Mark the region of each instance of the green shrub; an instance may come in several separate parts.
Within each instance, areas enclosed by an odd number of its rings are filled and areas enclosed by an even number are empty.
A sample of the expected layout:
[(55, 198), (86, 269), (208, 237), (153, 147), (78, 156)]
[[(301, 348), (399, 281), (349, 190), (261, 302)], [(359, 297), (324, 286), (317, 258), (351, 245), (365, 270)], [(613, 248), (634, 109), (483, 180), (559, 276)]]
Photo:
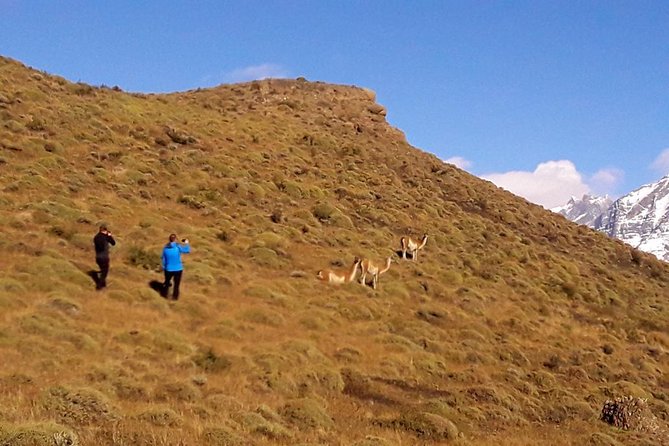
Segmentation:
[(154, 397), (158, 400), (163, 401), (167, 401), (171, 400), (192, 402), (201, 398), (201, 391), (189, 383), (173, 381), (159, 384), (154, 391)]
[(309, 398), (303, 398), (301, 399), (293, 400), (286, 403), (279, 411), (284, 420), (290, 424), (294, 425), (302, 430), (321, 429), (329, 429), (333, 427), (334, 423), (331, 417), (317, 401)]
[(232, 364), (231, 360), (224, 356), (217, 355), (212, 349), (208, 349), (205, 351), (201, 352), (194, 356), (193, 360), (195, 364), (206, 372), (217, 373), (228, 369)]
[(433, 440), (454, 440), (458, 438), (459, 431), (455, 424), (449, 420), (438, 415), (425, 412), (406, 411), (398, 417), (387, 424), (394, 427), (410, 432), (418, 437)]
[(235, 416), (235, 418), (245, 429), (254, 434), (261, 434), (269, 439), (280, 440), (284, 440), (292, 438), (292, 435), (290, 431), (276, 422), (265, 419), (260, 413), (248, 412)]
[(368, 435), (363, 439), (359, 440), (354, 443), (353, 442), (353, 446), (390, 446), (393, 444), (387, 440), (383, 438), (370, 435)]
[(66, 424), (81, 425), (98, 424), (102, 422), (110, 421), (117, 418), (115, 410), (111, 405), (106, 396), (96, 390), (88, 388), (68, 388), (59, 386), (50, 388), (43, 393), (42, 398), (42, 405), (48, 414)]
[(139, 414), (136, 418), (140, 420), (145, 421), (155, 426), (168, 427), (178, 426), (181, 422), (181, 418), (175, 411), (170, 408), (164, 407), (158, 407), (156, 408), (152, 408)]
[(204, 428), (202, 435), (205, 445), (210, 446), (237, 446), (246, 444), (242, 438), (231, 430), (227, 428), (215, 427)]
[(37, 424), (29, 424), (9, 426), (10, 425), (0, 425), (0, 445), (7, 446), (76, 446), (80, 445), (79, 440), (75, 432), (66, 427), (53, 423), (39, 423)]
[(284, 238), (277, 234), (270, 232), (264, 232), (256, 237), (254, 242), (253, 247), (265, 247), (271, 249), (275, 251), (279, 249), (284, 249), (288, 246), (288, 242)]
[(278, 256), (277, 252), (269, 248), (263, 247), (252, 247), (247, 251), (251, 258), (253, 262), (258, 265), (266, 267), (275, 268), (280, 267), (283, 263), (282, 259)]
[(178, 200), (178, 202), (187, 206), (194, 209), (202, 209), (206, 208), (206, 204), (197, 197), (190, 195), (181, 195)]
[(131, 246), (129, 249), (127, 259), (130, 264), (134, 266), (149, 270), (158, 270), (161, 266), (161, 260), (159, 255), (155, 252), (146, 250), (137, 246)]
[(292, 198), (299, 199), (303, 197), (302, 187), (297, 183), (286, 180), (284, 180), (277, 184), (280, 191), (284, 192), (284, 193)]
[(326, 221), (330, 219), (338, 210), (333, 206), (327, 203), (320, 203), (315, 206), (312, 211), (314, 216), (321, 221)]

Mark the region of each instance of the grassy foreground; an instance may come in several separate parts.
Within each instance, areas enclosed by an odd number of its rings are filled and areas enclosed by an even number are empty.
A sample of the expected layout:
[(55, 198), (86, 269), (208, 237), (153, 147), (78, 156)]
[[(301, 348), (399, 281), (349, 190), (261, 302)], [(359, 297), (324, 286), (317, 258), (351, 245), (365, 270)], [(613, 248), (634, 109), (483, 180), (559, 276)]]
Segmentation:
[[(341, 445), (374, 446), (434, 444), (475, 445), (668, 445), (667, 438), (613, 428), (597, 419), (605, 400), (622, 395), (642, 396), (663, 425), (669, 417), (668, 264), (518, 198), (408, 145), (401, 131), (389, 126), (371, 90), (297, 80), (269, 80), (166, 95), (129, 94), (112, 88), (76, 84), (0, 57), (0, 445)], [(190, 239), (194, 252), (186, 258), (181, 301), (168, 303), (148, 285), (158, 279), (159, 252), (171, 231)], [(334, 286), (316, 280), (317, 269), (347, 269), (355, 256), (397, 260), (380, 279), (378, 291), (356, 283)], [(103, 221), (116, 236), (108, 289), (98, 293), (88, 273), (95, 268), (91, 239)], [(417, 262), (398, 259), (400, 236), (417, 237), (431, 235)]]

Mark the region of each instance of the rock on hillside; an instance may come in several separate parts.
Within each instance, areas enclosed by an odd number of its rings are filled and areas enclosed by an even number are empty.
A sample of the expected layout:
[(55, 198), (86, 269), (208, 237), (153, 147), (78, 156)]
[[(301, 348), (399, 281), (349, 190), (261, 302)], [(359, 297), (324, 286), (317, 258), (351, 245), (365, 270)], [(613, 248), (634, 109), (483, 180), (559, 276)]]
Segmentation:
[[(644, 398), (660, 424), (668, 418), (669, 312), (666, 301), (669, 266), (618, 241), (542, 209), (408, 145), (402, 133), (385, 122), (385, 110), (368, 89), (298, 80), (267, 80), (164, 95), (132, 93), (68, 81), (0, 57), (0, 250), (0, 430), (0, 445), (23, 439), (31, 444), (91, 444), (204, 445), (345, 444), (349, 445), (464, 444), (496, 445), (645, 444), (597, 420), (602, 403), (623, 394)], [(169, 233), (190, 238), (193, 252), (186, 257), (181, 300), (167, 302), (149, 285), (160, 278), (159, 255)], [(318, 269), (346, 270), (357, 255), (381, 262), (391, 255), (397, 260), (379, 280), (377, 291), (356, 282), (335, 286), (315, 280)], [(108, 290), (95, 292), (91, 238), (104, 221), (115, 235)], [(397, 257), (400, 237), (426, 234), (430, 237), (416, 262)]]

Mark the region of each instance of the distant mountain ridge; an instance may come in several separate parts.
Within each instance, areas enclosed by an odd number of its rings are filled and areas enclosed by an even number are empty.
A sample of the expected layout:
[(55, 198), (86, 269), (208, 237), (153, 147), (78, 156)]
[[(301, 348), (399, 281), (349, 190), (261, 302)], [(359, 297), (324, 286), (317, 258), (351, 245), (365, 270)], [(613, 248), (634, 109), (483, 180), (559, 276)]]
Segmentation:
[(563, 215), (570, 220), (593, 228), (599, 226), (604, 215), (613, 203), (613, 200), (607, 196), (603, 197), (599, 197), (586, 194), (580, 199), (572, 197), (566, 205), (557, 208), (553, 208), (552, 211)]
[(656, 182), (645, 185), (612, 202), (608, 197), (596, 197), (585, 195), (579, 200), (573, 198), (564, 206), (552, 210), (575, 222), (586, 225), (624, 242), (638, 249), (652, 254), (664, 261), (669, 261), (669, 176), (666, 176)]

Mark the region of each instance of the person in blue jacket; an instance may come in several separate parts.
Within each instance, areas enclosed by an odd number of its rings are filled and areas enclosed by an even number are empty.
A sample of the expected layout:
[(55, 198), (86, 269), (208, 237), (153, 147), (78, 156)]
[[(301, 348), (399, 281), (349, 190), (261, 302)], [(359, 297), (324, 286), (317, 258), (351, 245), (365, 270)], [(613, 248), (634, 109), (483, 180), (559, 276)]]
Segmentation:
[(162, 254), (162, 267), (164, 272), (165, 278), (163, 285), (164, 296), (167, 297), (168, 291), (171, 284), (172, 278), (174, 278), (174, 287), (172, 295), (173, 300), (179, 299), (179, 288), (183, 271), (183, 265), (181, 259), (181, 253), (187, 254), (190, 253), (190, 247), (188, 239), (183, 239), (181, 244), (177, 242), (177, 238), (176, 234), (170, 234), (168, 243), (164, 246)]

